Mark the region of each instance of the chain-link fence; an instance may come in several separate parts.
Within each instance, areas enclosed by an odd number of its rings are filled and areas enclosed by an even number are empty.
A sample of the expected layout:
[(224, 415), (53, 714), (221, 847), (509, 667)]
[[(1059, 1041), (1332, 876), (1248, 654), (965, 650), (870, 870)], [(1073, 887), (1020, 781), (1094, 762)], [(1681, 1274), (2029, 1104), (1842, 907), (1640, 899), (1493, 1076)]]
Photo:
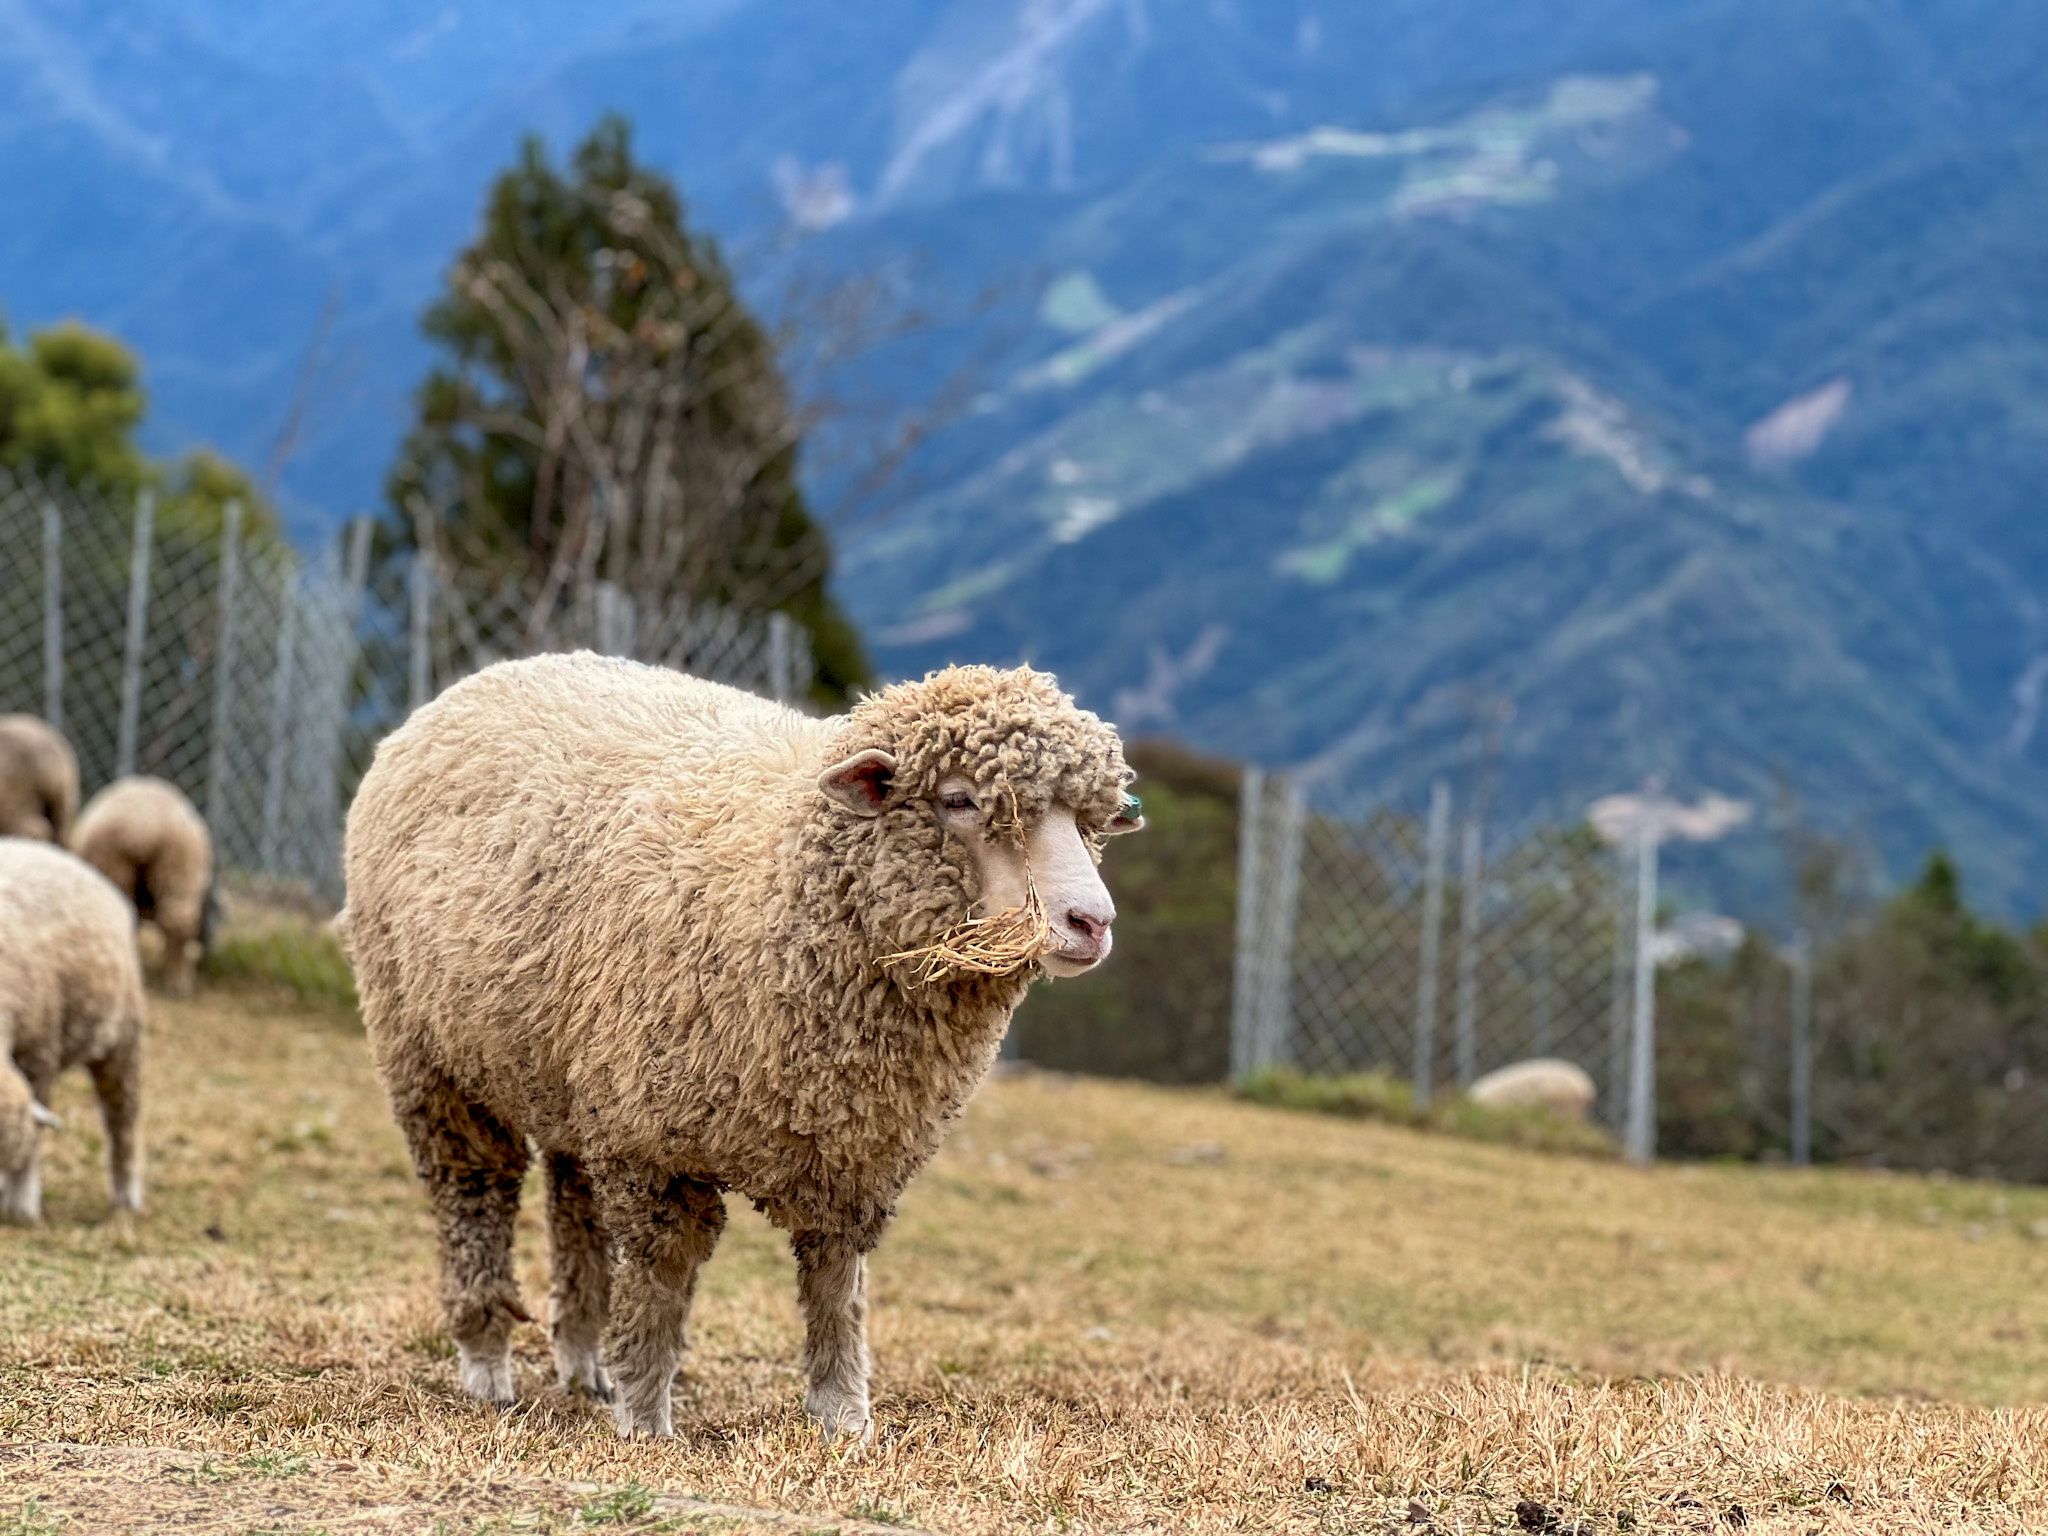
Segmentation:
[(1653, 794), (1611, 796), (1547, 824), (1497, 825), (1438, 781), (1422, 805), (1390, 804), (1328, 791), (1314, 799), (1286, 777), (1247, 770), (1241, 797), (1231, 1075), (1241, 1082), (1278, 1067), (1321, 1078), (1368, 1072), (1406, 1082), (1419, 1106), (1500, 1067), (1531, 1058), (1561, 1058), (1584, 1068), (1597, 1088), (1597, 1113), (1630, 1152), (1844, 1161), (2042, 1182), (2048, 1169), (2048, 928), (2012, 934), (1971, 915), (1940, 860), (1918, 885), (1839, 916), (1828, 938), (1781, 941), (1709, 913), (1658, 914), (1659, 843), (1716, 838), (1741, 820), (1741, 808), (1712, 795), (1689, 807)]
[(1253, 770), (1246, 774), (1240, 818), (1237, 965), (1233, 989), (1232, 1072), (1237, 1079), (1276, 1066), (1324, 1076), (1373, 1070), (1409, 1080), (1418, 1105), (1500, 1067), (1531, 1058), (1562, 1058), (1583, 1067), (1597, 1085), (1600, 1116), (1618, 1129), (1626, 1123), (1636, 1013), (1634, 987), (1641, 945), (1634, 858), (1619, 856), (1585, 825), (1519, 829), (1489, 824), (1481, 806), (1457, 807), (1448, 784), (1438, 782), (1425, 805), (1409, 809), (1336, 794), (1312, 803), (1297, 783)]
[[(340, 904), (340, 831), (347, 802), (380, 736), (444, 686), (502, 657), (585, 647), (693, 672), (788, 701), (807, 697), (813, 672), (806, 633), (781, 613), (746, 613), (683, 601), (649, 606), (602, 582), (587, 600), (554, 605), (541, 625), (517, 585), (490, 587), (406, 554), (371, 569), (373, 524), (355, 521), (332, 556), (308, 560), (274, 537), (256, 535), (234, 503), (220, 515), (164, 514), (150, 491), (123, 506), (91, 493), (0, 473), (0, 711), (42, 715), (68, 737), (78, 755), (85, 794), (129, 773), (157, 775), (184, 789), (208, 821), (231, 911), (269, 922), (280, 912), (310, 922)], [(316, 961), (325, 988), (338, 966), (329, 956)]]

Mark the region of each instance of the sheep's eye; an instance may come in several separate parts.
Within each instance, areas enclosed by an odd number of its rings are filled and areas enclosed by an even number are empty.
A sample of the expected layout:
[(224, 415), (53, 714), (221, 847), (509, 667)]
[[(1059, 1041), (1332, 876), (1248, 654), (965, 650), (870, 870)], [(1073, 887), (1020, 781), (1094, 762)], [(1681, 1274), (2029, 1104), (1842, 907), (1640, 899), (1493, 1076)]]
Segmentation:
[(947, 811), (960, 812), (968, 812), (978, 809), (977, 803), (972, 795), (962, 792), (955, 792), (941, 796), (940, 806)]

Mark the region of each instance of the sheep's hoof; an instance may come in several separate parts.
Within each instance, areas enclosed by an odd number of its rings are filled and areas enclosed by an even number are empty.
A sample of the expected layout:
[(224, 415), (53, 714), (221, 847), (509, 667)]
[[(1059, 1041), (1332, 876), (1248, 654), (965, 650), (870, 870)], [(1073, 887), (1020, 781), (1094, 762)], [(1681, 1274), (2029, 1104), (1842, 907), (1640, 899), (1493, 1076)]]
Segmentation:
[(821, 1439), (828, 1444), (857, 1449), (869, 1445), (873, 1438), (873, 1423), (868, 1403), (863, 1395), (814, 1391), (806, 1397), (805, 1410), (819, 1426)]
[(556, 1352), (558, 1383), (563, 1390), (584, 1394), (601, 1403), (611, 1403), (615, 1397), (611, 1379), (593, 1349), (568, 1349), (558, 1345)]
[(516, 1394), (513, 1386), (509, 1350), (489, 1354), (475, 1352), (458, 1343), (460, 1374), (463, 1389), (471, 1396), (500, 1408), (508, 1408), (516, 1402)]
[(618, 1433), (622, 1439), (668, 1439), (673, 1435), (669, 1406), (665, 1403), (657, 1410), (644, 1409), (636, 1410), (627, 1403), (622, 1395), (615, 1395), (612, 1404)]

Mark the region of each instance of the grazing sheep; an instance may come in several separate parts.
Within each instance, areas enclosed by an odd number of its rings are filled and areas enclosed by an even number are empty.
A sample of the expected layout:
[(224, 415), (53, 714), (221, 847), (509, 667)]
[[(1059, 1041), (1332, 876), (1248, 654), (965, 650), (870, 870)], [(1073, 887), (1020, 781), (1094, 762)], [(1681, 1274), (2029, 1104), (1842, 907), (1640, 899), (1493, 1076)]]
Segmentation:
[(175, 995), (189, 995), (193, 985), (194, 953), (210, 940), (213, 858), (207, 825), (185, 795), (172, 784), (152, 777), (127, 777), (105, 787), (88, 802), (73, 828), (69, 846), (130, 896), (139, 919), (155, 922), (165, 944), (165, 983)]
[(1597, 1093), (1593, 1079), (1576, 1064), (1556, 1058), (1538, 1058), (1515, 1063), (1477, 1079), (1467, 1093), (1472, 1101), (1493, 1108), (1545, 1108), (1581, 1122), (1588, 1120)]
[(58, 1123), (46, 1106), (52, 1084), (63, 1070), (83, 1064), (93, 1076), (109, 1145), (112, 1195), (115, 1207), (136, 1212), (142, 1207), (141, 1153), (137, 1129), (140, 1036), (144, 1015), (144, 995), (133, 935), (135, 917), (124, 899), (102, 876), (70, 853), (37, 840), (0, 838), (0, 1053), (0, 1215), (32, 1223), (40, 1218), (39, 1132)]
[(512, 1401), (509, 1329), (526, 1316), (512, 1276), (512, 1230), (530, 1139), (545, 1159), (555, 1359), (561, 1383), (612, 1398), (620, 1433), (665, 1436), (694, 1284), (724, 1222), (723, 1192), (740, 1193), (792, 1236), (806, 1336), (807, 1409), (828, 1435), (869, 1432), (864, 1256), (880, 1241), (899, 1197), (985, 1074), (1035, 970), (1079, 975), (1108, 954), (1114, 909), (1095, 869), (1104, 835), (1141, 826), (1116, 733), (1034, 671), (960, 667), (868, 697), (844, 717), (819, 721), (730, 688), (623, 661), (582, 654), (501, 663), (450, 689), (383, 742), (348, 815), (345, 917), (372, 1054), (440, 1226), (444, 1300), (467, 1391), (500, 1405)]
[(34, 715), (0, 715), (0, 837), (24, 837), (62, 844), (79, 807), (79, 770), (74, 752), (63, 736)]

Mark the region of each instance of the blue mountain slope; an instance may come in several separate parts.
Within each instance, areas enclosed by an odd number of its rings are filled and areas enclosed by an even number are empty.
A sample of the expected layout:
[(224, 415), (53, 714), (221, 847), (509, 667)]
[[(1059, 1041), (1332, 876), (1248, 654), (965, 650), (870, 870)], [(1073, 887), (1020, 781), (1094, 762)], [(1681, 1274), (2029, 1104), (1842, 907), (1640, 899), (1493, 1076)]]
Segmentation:
[[(1180, 0), (1110, 5), (1098, 0), (885, 0), (855, 8), (820, 0), (693, 0), (587, 8), (550, 0), (316, 7), (198, 0), (6, 0), (0, 7), (0, 132), (7, 132), (6, 187), (39, 217), (0, 221), (0, 312), (24, 326), (74, 312), (119, 329), (148, 357), (159, 408), (151, 430), (163, 449), (202, 436), (247, 459), (265, 458), (330, 294), (340, 301), (305, 439), (284, 477), (302, 529), (374, 501), (423, 358), (413, 326), (449, 256), (473, 224), (484, 184), (531, 129), (562, 146), (605, 110), (630, 111), (646, 144), (717, 226), (743, 234), (778, 218), (791, 198), (817, 220), (985, 187), (1096, 183), (1194, 140), (1369, 111), (1413, 91), (1554, 58), (1688, 8), (1679, 0), (1466, 0), (1424, 8), (1278, 4), (1232, 8)], [(205, 307), (224, 287), (249, 300), (256, 318), (190, 345), (172, 316)], [(274, 228), (272, 255), (222, 265), (223, 251), (244, 249), (251, 224)]]
[(1388, 0), (1356, 5), (1196, 0), (695, 0), (692, 4), (292, 7), (205, 0), (0, 0), (0, 301), (16, 325), (75, 311), (128, 335), (149, 359), (160, 447), (205, 437), (261, 463), (325, 304), (340, 303), (318, 357), (307, 433), (285, 475), (302, 531), (373, 499), (425, 359), (415, 319), (523, 131), (565, 143), (603, 110), (624, 109), (707, 223), (750, 252), (794, 226), (810, 263), (905, 274), (907, 303), (993, 288), (994, 309), (836, 382), (904, 402), (973, 359), (980, 398), (921, 453), (889, 515), (850, 539), (840, 585), (893, 671), (963, 655), (1043, 659), (1127, 723), (1369, 784), (1409, 785), (1467, 758), (1477, 712), (1511, 700), (1502, 778), (1524, 805), (1568, 806), (1642, 776), (1768, 797), (1776, 771), (1902, 864), (1935, 839), (1953, 843), (1995, 901), (2029, 907), (2048, 884), (2048, 745), (2035, 725), (2048, 664), (2037, 490), (2048, 463), (2048, 161), (2048, 4), (2041, 0)]
[[(1271, 135), (1250, 152), (1170, 160), (1095, 197), (971, 210), (981, 224), (1011, 218), (1047, 267), (1046, 318), (1076, 292), (1107, 308), (1085, 334), (1048, 322), (1008, 382), (958, 434), (938, 492), (855, 552), (845, 583), (899, 670), (963, 654), (1028, 655), (1055, 664), (1121, 716), (1271, 759), (1410, 786), (1465, 757), (1476, 699), (1513, 700), (1505, 771), (1519, 795), (1583, 795), (1651, 773), (1768, 799), (1779, 772), (1902, 866), (1935, 840), (1958, 846), (1996, 901), (2031, 906), (2044, 883), (2038, 702), (2044, 645), (2036, 491), (2048, 368), (2039, 247), (2038, 101), (1997, 89), (1998, 62), (1958, 48), (1953, 15), (1900, 6), (1808, 8), (1809, 37), (1775, 7), (1726, 6), (1599, 55), (1610, 70), (1443, 96), (1395, 136)], [(1514, 377), (1517, 413), (1488, 419), (1448, 381)], [(2038, 7), (2031, 32), (1999, 43), (2021, 55), (2048, 27)]]

